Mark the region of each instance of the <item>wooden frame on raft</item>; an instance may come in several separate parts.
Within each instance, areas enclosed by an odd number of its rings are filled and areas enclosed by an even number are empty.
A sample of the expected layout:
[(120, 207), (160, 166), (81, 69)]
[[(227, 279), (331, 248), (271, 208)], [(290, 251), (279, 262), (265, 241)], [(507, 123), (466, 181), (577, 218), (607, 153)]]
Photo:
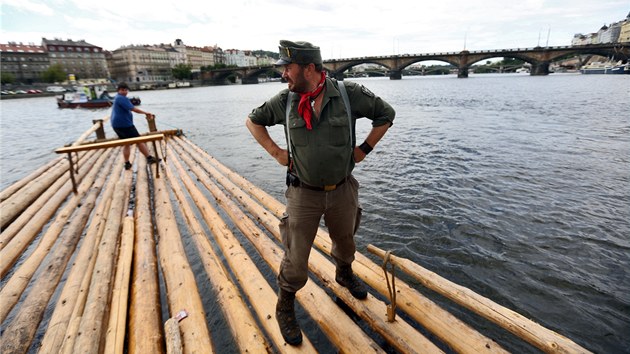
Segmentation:
[[(160, 140), (164, 140), (164, 134), (154, 134), (150, 135), (133, 138), (113, 140), (104, 142), (100, 142), (82, 145), (76, 145), (59, 148), (54, 151), (58, 154), (68, 153), (68, 160), (70, 164), (70, 176), (73, 187), (73, 192), (77, 194), (76, 183), (74, 176), (75, 168), (72, 159), (72, 152), (76, 153), (82, 151), (110, 148), (148, 142), (153, 142), (155, 151), (157, 151), (156, 141)], [(159, 169), (157, 163), (155, 168), (156, 172), (156, 178), (159, 178)]]

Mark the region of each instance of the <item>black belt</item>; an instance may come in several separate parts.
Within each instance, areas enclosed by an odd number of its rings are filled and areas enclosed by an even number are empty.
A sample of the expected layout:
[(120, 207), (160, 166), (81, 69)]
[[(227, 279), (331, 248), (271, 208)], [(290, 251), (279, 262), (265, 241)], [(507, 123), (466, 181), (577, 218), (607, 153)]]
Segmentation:
[(340, 186), (345, 183), (348, 178), (349, 177), (344, 177), (339, 183), (331, 185), (326, 185), (321, 187), (308, 185), (300, 181), (300, 182), (299, 186), (303, 188), (304, 188), (317, 191), (333, 191), (337, 189)]

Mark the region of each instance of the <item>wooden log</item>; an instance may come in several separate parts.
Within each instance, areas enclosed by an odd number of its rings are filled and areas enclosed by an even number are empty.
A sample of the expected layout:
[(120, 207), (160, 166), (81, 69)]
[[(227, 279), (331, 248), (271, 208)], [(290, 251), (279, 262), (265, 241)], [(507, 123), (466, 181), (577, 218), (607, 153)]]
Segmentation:
[(37, 178), (54, 166), (59, 165), (63, 163), (63, 157), (59, 156), (35, 170), (25, 177), (15, 182), (0, 192), (0, 202), (5, 200), (16, 192), (18, 191), (33, 180)]
[[(53, 215), (57, 213), (56, 218), (60, 220), (69, 216), (73, 209), (64, 206), (65, 213), (59, 213), (58, 207), (65, 202), (73, 187), (69, 184), (65, 183), (48, 201), (40, 197), (35, 203), (36, 205), (50, 207), (55, 207), (55, 209), (42, 209), (36, 210), (29, 208), (28, 213), (18, 222), (16, 226), (24, 222), (22, 219), (26, 218), (26, 224), (19, 230), (13, 227), (9, 226), (6, 234), (2, 233), (1, 239), (4, 244), (0, 249), (0, 276), (4, 277), (23, 252), (50, 220)], [(93, 154), (89, 160), (91, 167), (100, 155)], [(82, 169), (80, 176), (83, 178), (90, 173), (91, 169)], [(82, 196), (77, 196), (73, 201), (73, 205), (77, 206)], [(86, 189), (84, 183), (82, 191), (84, 194)], [(36, 213), (29, 219), (28, 217), (31, 213)], [(47, 197), (49, 193), (44, 193)]]
[[(319, 279), (362, 318), (377, 332), (381, 335), (396, 349), (401, 352), (412, 353), (416, 352), (431, 353), (438, 353), (442, 351), (404, 320), (400, 319), (392, 323), (387, 322), (382, 314), (387, 305), (383, 302), (370, 295), (367, 300), (360, 301), (355, 299), (346, 288), (341, 286), (334, 281), (335, 265), (317, 252), (312, 252), (309, 261), (309, 269), (317, 275)], [(226, 190), (232, 191), (236, 199), (254, 215), (263, 215), (267, 213), (264, 209), (212, 167), (201, 161), (202, 165), (208, 173), (224, 186)], [(279, 222), (278, 218), (273, 218), (268, 228), (276, 238), (280, 240)]]
[[(313, 282), (307, 282), (306, 286), (300, 291), (296, 293), (296, 297), (308, 313), (320, 326), (334, 344), (343, 352), (362, 352), (366, 353), (375, 352), (382, 352), (381, 348), (369, 337), (347, 316), (343, 312), (327, 294)], [(238, 228), (253, 244), (266, 262), (278, 274), (283, 252), (273, 241), (266, 237), (260, 237), (265, 234), (210, 180), (206, 173), (202, 170), (187, 156), (182, 156), (192, 170), (197, 176), (202, 184), (210, 191)], [(245, 282), (241, 279), (241, 283)]]
[[(55, 152), (59, 154), (67, 153), (71, 162), (71, 153), (74, 152), (84, 151), (105, 149), (114, 147), (132, 145), (152, 141), (165, 139), (163, 134), (153, 134), (151, 135), (143, 136), (132, 138), (107, 141), (88, 144), (73, 146), (69, 146), (56, 149)], [(75, 182), (73, 169), (70, 169), (70, 177), (73, 183), (73, 187), (75, 186)], [(159, 179), (159, 170), (156, 163), (156, 175)], [(76, 195), (76, 187), (74, 191)]]
[(127, 317), (130, 274), (131, 270), (135, 234), (134, 227), (134, 219), (131, 215), (124, 218), (119, 255), (114, 282), (112, 298), (110, 305), (108, 326), (104, 349), (103, 353), (108, 354), (123, 353)]
[(182, 169), (178, 166), (178, 171), (191, 197), (197, 206), (223, 254), (245, 294), (250, 300), (251, 305), (262, 325), (278, 348), (287, 353), (299, 352), (316, 353), (316, 349), (305, 335), (302, 344), (296, 347), (285, 344), (275, 317), (275, 308), (277, 300), (276, 294), (246, 251), (219, 214), (210, 204), (197, 185), (186, 173), (181, 173)]
[[(91, 170), (85, 178), (81, 185), (81, 193), (71, 198), (60, 212), (41, 238), (34, 250), (24, 261), (7, 282), (0, 292), (0, 303), (4, 304), (0, 308), (0, 322), (4, 321), (9, 312), (16, 304), (31, 278), (57, 239), (59, 235), (65, 227), (68, 220), (76, 208), (80, 203), (83, 197), (92, 185), (97, 176), (98, 169), (103, 163), (105, 155), (101, 155), (94, 165), (96, 167)], [(2, 268), (2, 274), (6, 274), (12, 264), (17, 258), (12, 247), (16, 240), (14, 239), (7, 247), (0, 252), (0, 264)]]
[[(53, 311), (39, 349), (38, 353), (70, 353), (73, 347), (88, 291), (101, 237), (105, 229), (106, 219), (111, 203), (116, 180), (109, 178), (88, 228), (77, 255), (71, 268)], [(114, 163), (114, 167), (110, 175), (115, 176), (119, 175), (122, 169), (122, 165)], [(110, 159), (114, 159), (119, 153), (118, 149), (111, 152)], [(103, 176), (107, 174), (111, 167), (103, 170)], [(68, 349), (63, 349), (63, 343)]]
[(14, 194), (0, 203), (0, 209), (2, 212), (0, 215), (0, 228), (4, 229), (6, 227), (25, 209), (47, 189), (61, 176), (68, 170), (68, 164), (59, 164), (61, 165), (56, 165), (26, 185), (20, 192), (21, 193)]
[[(396, 282), (398, 290), (398, 308), (404, 311), (420, 324), (436, 335), (445, 343), (458, 352), (467, 353), (504, 352), (504, 349), (492, 340), (484, 336), (431, 301), (405, 283), (400, 280)], [(357, 251), (353, 265), (353, 271), (368, 284), (384, 296), (388, 296), (388, 291), (382, 268)], [(286, 208), (281, 206), (282, 204), (240, 176), (234, 180), (243, 185), (242, 189), (254, 192), (258, 197), (276, 217), (280, 217)], [(315, 246), (330, 256), (332, 246), (328, 233), (320, 229), (315, 239)], [(254, 214), (266, 228), (273, 229), (277, 224), (277, 220), (271, 218), (268, 212)], [(189, 144), (191, 150), (195, 150), (206, 155), (202, 150)], [(213, 164), (219, 164), (217, 160), (212, 160)], [(224, 165), (221, 169), (227, 169)]]
[[(93, 251), (93, 255), (90, 259), (80, 286), (80, 291), (78, 296), (68, 324), (61, 348), (59, 353), (68, 354), (73, 354), (76, 341), (80, 334), (81, 324), (92, 281), (93, 274), (97, 274), (98, 270), (94, 271), (96, 265), (97, 257), (105, 232), (108, 227), (108, 221), (111, 216), (110, 213), (114, 196), (115, 194), (117, 198), (123, 198), (122, 207), (116, 206), (122, 210), (126, 210), (128, 203), (128, 188), (124, 188), (123, 192), (116, 195), (116, 189), (118, 184), (130, 185), (132, 178), (132, 172), (129, 170), (122, 174), (122, 179), (115, 179), (121, 174), (123, 164), (117, 164), (111, 175), (116, 177), (110, 179), (110, 185), (107, 190), (107, 194), (103, 196), (103, 201), (106, 205), (102, 216), (101, 223), (98, 227), (98, 236)], [(132, 148), (130, 159), (132, 164), (135, 156), (133, 148)], [(111, 150), (115, 160), (118, 153)]]
[[(0, 250), (2, 250), (13, 238), (19, 234), (18, 248), (30, 243), (54, 214), (56, 213), (61, 205), (72, 191), (72, 185), (69, 180), (69, 174), (63, 174), (33, 202), (15, 219), (5, 228), (2, 231), (0, 235)], [(81, 157), (88, 167), (79, 170), (77, 177), (80, 181), (91, 168), (97, 156), (94, 152), (89, 152)], [(19, 249), (20, 254), (24, 249)]]
[(151, 115), (146, 116), (147, 124), (150, 132), (157, 132), (157, 128), (155, 122), (155, 115), (151, 114)]
[[(183, 135), (182, 129), (172, 129), (170, 130), (162, 130), (154, 132), (146, 132), (139, 135), (142, 137), (146, 136), (159, 135), (164, 135), (166, 139), (166, 137), (175, 136), (179, 136)], [(90, 145), (96, 143), (119, 141), (119, 138), (116, 137), (114, 138), (98, 139), (94, 141), (85, 141), (80, 143), (79, 145)]]
[[(212, 284), (233, 336), (241, 352), (262, 353), (270, 350), (263, 334), (243, 299), (241, 298), (238, 288), (232, 282), (218, 255), (214, 251), (203, 229), (179, 184), (176, 180), (176, 176), (186, 180), (184, 184), (188, 186), (190, 194), (195, 194), (194, 200), (205, 200), (177, 159), (171, 159), (176, 169), (176, 173), (173, 173), (167, 163), (165, 166), (169, 184), (178, 200), (187, 222), (204, 267)], [(267, 283), (260, 273), (256, 272), (257, 278), (255, 283), (242, 284), (245, 291), (251, 290), (255, 285), (259, 289)], [(263, 318), (270, 313), (273, 307), (269, 306), (264, 313), (259, 313), (259, 318)], [(204, 208), (211, 208), (206, 212), (212, 212), (214, 217), (220, 218), (211, 206), (204, 204)], [(266, 295), (273, 297), (274, 291), (267, 286)], [(248, 271), (252, 271), (257, 268), (250, 263)], [(277, 325), (267, 329), (272, 331)]]
[(129, 331), (128, 350), (130, 354), (139, 354), (150, 353), (161, 354), (165, 352), (161, 313), (160, 290), (158, 275), (159, 271), (156, 252), (156, 243), (154, 238), (148, 176), (146, 165), (146, 160), (141, 158), (138, 162), (138, 166), (136, 182), (136, 195), (135, 214), (136, 236), (134, 250), (132, 279), (131, 286), (129, 320)]
[(178, 322), (175, 318), (171, 318), (165, 322), (166, 352), (168, 354), (183, 354), (183, 349), (181, 335), (179, 326)]
[(73, 146), (77, 146), (81, 144), (93, 133), (97, 131), (103, 127), (110, 118), (110, 115), (108, 115), (103, 119), (95, 122), (92, 127), (82, 134), (72, 145)]
[(206, 353), (213, 352), (210, 336), (205, 320), (205, 314), (194, 276), (190, 268), (182, 242), (164, 178), (154, 179), (155, 216), (160, 242), (158, 253), (167, 291), (169, 307), (171, 315), (185, 309), (189, 316), (179, 323), (182, 333), (184, 353)]
[(59, 282), (82, 234), (83, 230), (94, 207), (97, 198), (105, 181), (105, 176), (101, 175), (96, 181), (67, 227), (60, 236), (60, 240), (51, 251), (42, 265), (43, 270), (34, 281), (26, 298), (22, 303), (17, 313), (5, 330), (0, 341), (0, 352), (26, 352), (30, 346), (32, 342), (47, 305)]
[[(168, 130), (163, 130), (156, 132), (162, 134), (168, 137), (175, 136), (182, 136), (183, 134), (182, 130), (180, 129), (172, 129)], [(148, 134), (152, 134), (154, 133), (150, 133)]]
[(79, 334), (74, 344), (73, 352), (98, 354), (102, 347), (102, 341), (107, 320), (106, 314), (111, 292), (111, 287), (114, 271), (114, 261), (116, 257), (121, 225), (121, 220), (123, 216), (124, 197), (129, 186), (124, 179), (117, 182), (112, 203), (107, 219), (106, 227), (99, 246), (94, 271), (92, 277), (84, 311), (79, 324)]
[[(469, 289), (454, 283), (405, 258), (389, 255), (389, 261), (420, 282), (428, 288), (483, 317), (511, 332), (517, 336), (547, 353), (588, 353), (589, 351), (563, 336), (542, 326), (535, 322), (476, 293)], [(384, 259), (386, 255), (385, 251), (373, 245), (368, 245), (368, 251)]]
[[(58, 179), (48, 188), (12, 222), (0, 232), (0, 251), (21, 231), (26, 227), (32, 230), (29, 236), (23, 236), (30, 242), (41, 229), (46, 221), (50, 219), (58, 209), (62, 202), (65, 201), (72, 190), (68, 175), (63, 175)], [(67, 186), (62, 192), (58, 193), (66, 184)], [(42, 220), (36, 227), (37, 220)]]
[(160, 140), (164, 139), (164, 134), (154, 134), (152, 135), (142, 136), (134, 138), (124, 139), (120, 139), (109, 141), (73, 146), (64, 147), (56, 149), (55, 152), (58, 154), (62, 154), (75, 152), (92, 150), (105, 149), (115, 147), (135, 144), (152, 141)]
[[(67, 198), (72, 190), (72, 186), (69, 181), (69, 174), (63, 174), (47, 188), (19, 214), (0, 234), (0, 250), (4, 249), (9, 243), (14, 243), (11, 247), (17, 247), (17, 250), (3, 252), (11, 252), (12, 256), (6, 256), (8, 260), (12, 260), (15, 254), (21, 254), (27, 246), (44, 227), (58, 210), (61, 205)], [(78, 179), (83, 179), (92, 168), (94, 163), (99, 155), (93, 152), (83, 155), (84, 161), (89, 167), (79, 170)]]

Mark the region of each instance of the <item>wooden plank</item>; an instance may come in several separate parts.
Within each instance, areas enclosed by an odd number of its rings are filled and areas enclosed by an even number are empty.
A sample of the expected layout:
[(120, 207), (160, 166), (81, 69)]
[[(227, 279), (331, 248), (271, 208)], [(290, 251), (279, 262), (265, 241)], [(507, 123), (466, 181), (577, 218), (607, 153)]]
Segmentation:
[(149, 179), (145, 159), (139, 158), (136, 181), (136, 203), (135, 207), (136, 229), (130, 299), (128, 339), (128, 353), (133, 354), (141, 354), (146, 353), (161, 354), (165, 352), (164, 344), (163, 325), (161, 314), (160, 291), (158, 262), (156, 252), (156, 243), (152, 220)]
[(48, 170), (54, 166), (61, 164), (63, 157), (59, 156), (31, 173), (27, 176), (15, 182), (11, 185), (5, 189), (0, 192), (0, 201), (4, 201), (19, 190), (26, 185), (31, 181), (37, 178)]
[[(121, 174), (123, 165), (117, 165), (111, 175), (114, 176), (122, 176), (119, 178), (109, 179), (111, 184), (103, 197), (104, 208), (100, 218), (102, 225), (99, 225), (97, 229), (98, 236), (92, 252), (93, 255), (85, 269), (85, 275), (81, 281), (79, 292), (63, 341), (59, 354), (71, 354), (75, 353), (74, 346), (79, 337), (83, 335), (81, 331), (82, 322), (86, 316), (90, 316), (88, 307), (92, 305), (89, 301), (88, 298), (92, 284), (92, 278), (101, 272), (96, 268), (99, 255), (103, 252), (103, 247), (108, 245), (107, 241), (103, 242), (103, 239), (108, 237), (108, 231), (111, 226), (110, 219), (112, 218), (111, 209), (120, 207), (117, 205), (121, 201), (123, 206), (121, 210), (127, 210), (128, 206), (129, 188), (133, 179), (133, 173), (127, 170)], [(120, 194), (118, 191), (120, 182), (127, 186)], [(118, 153), (114, 150), (110, 150), (111, 155), (118, 156)], [(135, 154), (132, 148), (131, 159), (132, 164)]]
[(183, 354), (183, 348), (179, 325), (176, 319), (172, 318), (166, 321), (164, 326), (165, 328), (166, 350), (166, 354)]
[[(8, 226), (3, 228), (0, 234), (0, 250), (2, 250), (15, 236), (36, 224), (36, 220), (42, 220), (40, 228), (52, 217), (62, 203), (72, 191), (68, 176), (61, 176), (34, 201), (11, 222)], [(38, 228), (33, 233), (31, 240), (41, 230)], [(45, 215), (43, 218), (39, 215)]]
[(106, 315), (110, 302), (114, 272), (115, 261), (117, 254), (124, 209), (126, 191), (130, 186), (125, 179), (121, 179), (116, 184), (112, 203), (107, 218), (106, 226), (99, 247), (95, 265), (83, 314), (80, 321), (78, 334), (72, 352), (77, 353), (102, 353), (102, 340), (108, 319)]
[(108, 328), (106, 336), (104, 354), (110, 354), (123, 353), (126, 328), (126, 324), (128, 308), (129, 283), (132, 264), (133, 248), (135, 235), (134, 226), (134, 218), (131, 216), (124, 217), (122, 235), (119, 250), (119, 256), (116, 268), (112, 298), (110, 304)]
[(88, 136), (100, 129), (101, 129), (110, 118), (110, 115), (108, 115), (103, 119), (95, 122), (93, 126), (81, 135), (72, 145), (73, 146), (77, 146), (83, 143)]
[(67, 153), (90, 150), (101, 149), (134, 144), (152, 141), (160, 140), (164, 140), (164, 134), (158, 134), (154, 135), (141, 136), (135, 138), (123, 139), (119, 139), (110, 141), (88, 144), (73, 146), (64, 147), (56, 149), (55, 152), (58, 154)]
[[(192, 232), (192, 238), (199, 251), (199, 255), (212, 285), (216, 292), (218, 301), (225, 316), (227, 322), (241, 353), (265, 353), (270, 351), (263, 334), (248, 307), (240, 295), (238, 288), (231, 280), (228, 272), (221, 262), (219, 255), (214, 252), (211, 243), (193, 209), (179, 184), (175, 179), (179, 176), (191, 195), (193, 200), (205, 203), (199, 206), (204, 209), (204, 216), (212, 212), (212, 217), (221, 218), (195, 185), (177, 158), (172, 158), (172, 162), (176, 168), (175, 172), (165, 163), (166, 173), (172, 189), (179, 202), (181, 208)], [(241, 262), (237, 274), (244, 271), (251, 275), (251, 281), (242, 284), (243, 291), (247, 293), (249, 298), (257, 298), (261, 296), (274, 297), (274, 291), (269, 287), (264, 278), (252, 262)], [(267, 311), (260, 312), (260, 304), (253, 304), (254, 311), (262, 320), (263, 325), (269, 324), (269, 321), (265, 321), (266, 314), (273, 310), (273, 302), (267, 307)], [(301, 353), (316, 352), (309, 342), (301, 344)], [(277, 324), (273, 323), (268, 329), (274, 336), (276, 333)], [(210, 228), (216, 230), (216, 224), (212, 222)], [(280, 342), (281, 336), (275, 336), (275, 340)], [(215, 237), (222, 237), (218, 233)], [(232, 256), (225, 254), (226, 258)]]
[[(40, 238), (32, 253), (23, 261), (8, 280), (0, 292), (0, 322), (4, 321), (10, 310), (16, 305), (27, 286), (30, 280), (57, 240), (62, 231), (67, 227), (67, 222), (71, 217), (75, 210), (92, 187), (106, 154), (102, 154), (93, 166), (93, 168), (85, 178), (81, 185), (79, 196), (73, 196), (57, 214), (52, 222)], [(26, 248), (28, 242), (14, 238), (0, 253), (0, 275), (5, 276), (15, 262)], [(21, 244), (17, 244), (19, 240)]]
[[(439, 336), (441, 340), (457, 352), (464, 353), (500, 353), (506, 351), (497, 344), (431, 301), (402, 281), (397, 281), (399, 309), (405, 312), (431, 332)], [(368, 284), (383, 295), (388, 297), (388, 292), (382, 268), (358, 251), (353, 266), (353, 271)], [(230, 178), (237, 181), (240, 188), (254, 194), (276, 217), (280, 217), (286, 208), (284, 205), (242, 177), (232, 172)], [(320, 228), (313, 244), (323, 252), (330, 255), (332, 247), (329, 234)], [(262, 212), (252, 209), (248, 210), (267, 228), (271, 231), (277, 227), (279, 221), (267, 212)], [(193, 149), (200, 153), (216, 167), (220, 165), (222, 174), (230, 170), (214, 159), (207, 157), (205, 152), (184, 138), (175, 140), (186, 141), (188, 149)], [(242, 202), (245, 196), (235, 193), (235, 199)], [(226, 185), (226, 189), (233, 193), (236, 189)]]
[[(303, 307), (337, 348), (343, 353), (385, 353), (382, 349), (358, 326), (343, 311), (321, 287), (311, 281), (307, 283), (303, 289), (296, 293), (296, 297)], [(277, 275), (282, 259), (283, 251), (270, 237), (262, 237), (264, 234), (262, 230), (212, 181), (205, 170), (202, 170), (189, 156), (181, 156), (202, 184), (207, 188), (235, 225), (252, 243), (264, 260)], [(248, 282), (248, 278), (241, 278), (240, 283)], [(269, 319), (274, 319), (270, 314)]]
[[(4, 277), (26, 248), (31, 243), (50, 220), (50, 218), (58, 212), (58, 208), (67, 200), (68, 194), (72, 191), (72, 187), (69, 183), (65, 183), (58, 179), (64, 180), (65, 177), (60, 176), (57, 180), (36, 199), (28, 206), (24, 212), (20, 212), (20, 216), (3, 230), (0, 236), (0, 276)], [(99, 156), (98, 152), (94, 153), (87, 153), (92, 156), (88, 159), (89, 167), (80, 171), (79, 176), (82, 179), (90, 173), (95, 173), (92, 169)], [(57, 214), (57, 218), (63, 215), (67, 217), (73, 209), (62, 208), (68, 212), (64, 214)], [(10, 211), (5, 208), (4, 204), (0, 204), (0, 208), (3, 214)], [(24, 203), (26, 199), (21, 198), (19, 192), (15, 197), (20, 200), (19, 204)], [(87, 184), (82, 184), (82, 194), (90, 186)], [(47, 190), (57, 188), (57, 192), (51, 195)], [(33, 206), (38, 207), (42, 209), (33, 209)], [(57, 187), (57, 183), (61, 183), (61, 187)], [(42, 203), (47, 208), (42, 208)], [(14, 200), (11, 197), (9, 201)], [(79, 202), (75, 200), (77, 205)]]
[[(92, 220), (81, 243), (80, 248), (58, 298), (52, 315), (49, 321), (48, 326), (37, 353), (71, 353), (79, 323), (84, 307), (97, 255), (101, 237), (104, 231), (106, 222), (106, 216), (110, 207), (116, 180), (109, 178), (100, 198), (96, 211), (92, 216)], [(112, 175), (119, 175), (123, 168), (122, 164), (116, 164), (113, 168)], [(112, 151), (111, 157), (118, 156), (118, 151)], [(105, 168), (105, 172), (110, 171), (112, 166)], [(65, 351), (62, 346), (66, 347)]]
[[(386, 322), (386, 317), (381, 314), (387, 305), (383, 302), (370, 295), (367, 300), (357, 300), (350, 294), (348, 290), (336, 283), (334, 279), (335, 265), (318, 252), (311, 252), (309, 263), (309, 269), (347, 305), (357, 314), (361, 317), (377, 332), (381, 335), (395, 348), (400, 352), (409, 353), (438, 353), (442, 351), (404, 320), (400, 319), (393, 323)], [(238, 200), (251, 214), (257, 216), (259, 221), (263, 221), (263, 215), (270, 215), (259, 205), (214, 168), (203, 160), (199, 163), (209, 175), (213, 177), (235, 196), (234, 200)], [(280, 238), (279, 225), (280, 221), (275, 217), (269, 224), (268, 229), (276, 238)], [(194, 157), (201, 159), (198, 155)]]
[[(107, 178), (101, 175), (90, 190), (87, 196), (73, 215), (64, 231), (59, 236), (60, 240), (49, 253), (42, 266), (46, 271), (41, 273), (31, 284), (28, 294), (21, 304), (18, 311), (5, 329), (0, 341), (0, 353), (26, 353), (34, 337), (48, 303), (59, 283), (67, 265), (81, 237), (84, 228), (88, 221), (90, 215), (96, 204), (97, 198)], [(111, 167), (112, 159), (108, 159)]]
[(181, 331), (184, 353), (210, 353), (214, 352), (208, 327), (206, 321), (206, 315), (194, 274), (188, 261), (174, 211), (165, 179), (154, 179), (155, 216), (159, 238), (158, 254), (168, 298), (169, 310), (172, 316), (182, 310), (186, 310), (188, 316), (179, 323)]
[[(34, 179), (21, 189), (19, 193), (15, 193), (10, 197), (0, 203), (0, 209), (2, 212), (0, 215), (0, 228), (5, 229), (15, 219), (43, 193), (62, 176), (68, 171), (68, 166), (65, 162), (55, 166)], [(81, 159), (85, 158), (86, 154)]]
[[(282, 353), (316, 353), (316, 349), (305, 335), (301, 346), (292, 346), (285, 344), (275, 317), (275, 308), (277, 301), (276, 294), (245, 249), (218, 212), (208, 201), (207, 197), (203, 195), (198, 185), (185, 171), (177, 159), (171, 159), (177, 167), (178, 174), (201, 213), (217, 244), (242, 288), (243, 293), (249, 298), (253, 310), (273, 341), (278, 348), (282, 348)], [(175, 191), (176, 195), (182, 192)]]

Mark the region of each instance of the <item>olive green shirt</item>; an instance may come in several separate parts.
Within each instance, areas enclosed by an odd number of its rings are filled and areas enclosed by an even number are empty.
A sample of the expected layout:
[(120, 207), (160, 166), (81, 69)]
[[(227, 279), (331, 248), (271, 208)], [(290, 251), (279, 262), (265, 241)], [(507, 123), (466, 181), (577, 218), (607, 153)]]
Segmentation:
[[(391, 106), (362, 85), (352, 82), (344, 82), (349, 98), (352, 114), (352, 122), (349, 121), (343, 99), (339, 91), (336, 80), (327, 78), (319, 119), (313, 116), (312, 121), (312, 130), (307, 130), (305, 120), (297, 113), (297, 108), (300, 98), (298, 94), (292, 95), (292, 100), (288, 126), (289, 130), (293, 163), (293, 172), (305, 183), (312, 186), (322, 186), (336, 184), (351, 174), (355, 164), (353, 158), (353, 150), (356, 143), (355, 132), (355, 120), (364, 117), (371, 119), (374, 127), (393, 123), (395, 112)], [(249, 116), (252, 122), (258, 125), (271, 126), (278, 124), (285, 125), (286, 133), (286, 105), (289, 90), (285, 89), (251, 112)]]

